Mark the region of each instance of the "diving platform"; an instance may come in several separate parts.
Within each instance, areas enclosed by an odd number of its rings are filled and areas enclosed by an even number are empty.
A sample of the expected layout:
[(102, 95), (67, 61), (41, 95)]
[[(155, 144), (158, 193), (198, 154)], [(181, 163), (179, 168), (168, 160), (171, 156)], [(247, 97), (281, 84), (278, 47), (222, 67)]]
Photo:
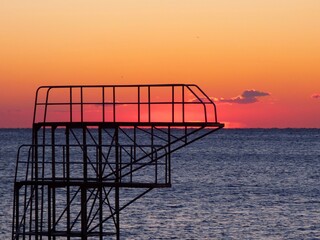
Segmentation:
[(120, 212), (153, 189), (171, 187), (171, 154), (180, 149), (224, 127), (223, 123), (218, 122), (217, 111), (214, 102), (195, 84), (155, 84), (153, 85), (91, 85), (43, 86), (38, 88), (35, 97), (31, 144), (21, 146), (18, 151), (14, 187), (14, 199), (12, 233), (12, 239), (120, 239)]

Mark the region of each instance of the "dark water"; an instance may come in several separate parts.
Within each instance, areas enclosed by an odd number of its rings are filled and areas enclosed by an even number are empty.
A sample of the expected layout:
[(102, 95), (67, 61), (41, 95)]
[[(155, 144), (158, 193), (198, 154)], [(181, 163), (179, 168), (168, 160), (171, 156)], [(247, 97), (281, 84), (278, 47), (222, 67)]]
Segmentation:
[[(155, 189), (126, 209), (121, 215), (121, 233), (122, 239), (320, 239), (320, 129), (251, 129), (249, 130), (222, 130), (207, 137), (173, 154), (173, 161), (172, 176), (173, 188)], [(31, 130), (1, 129), (0, 137), (0, 239), (9, 239), (11, 235), (12, 193), (15, 161), (18, 145), (30, 142)]]

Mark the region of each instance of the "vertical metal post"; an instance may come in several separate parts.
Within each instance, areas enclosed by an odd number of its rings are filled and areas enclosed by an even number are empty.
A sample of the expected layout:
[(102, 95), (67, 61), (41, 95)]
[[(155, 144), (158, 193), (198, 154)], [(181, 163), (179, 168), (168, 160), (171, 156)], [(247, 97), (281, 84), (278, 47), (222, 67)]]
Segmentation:
[(148, 121), (150, 124), (151, 120), (151, 93), (150, 90), (151, 92), (151, 88), (149, 85), (148, 88)]
[(48, 231), (47, 229), (48, 233), (48, 239), (51, 240), (51, 207), (52, 209), (51, 204), (51, 188), (48, 184), (47, 189), (48, 187), (47, 191), (48, 190), (47, 196), (48, 198), (47, 202), (48, 200), (48, 211), (47, 209), (48, 213)]
[(173, 124), (175, 120), (174, 116), (175, 104), (175, 100), (174, 93), (175, 95), (174, 90), (174, 86), (172, 86), (172, 122)]
[[(15, 237), (17, 240), (20, 234), (19, 233), (19, 227), (20, 229), (19, 222), (19, 188), (20, 188), (17, 184), (16, 182), (14, 185), (15, 207), (15, 213), (16, 211), (15, 215), (16, 215), (14, 220), (16, 223), (15, 230), (16, 232)], [(12, 234), (12, 239), (14, 239), (14, 234)]]
[[(39, 186), (37, 184), (39, 180), (38, 177), (38, 138), (38, 134), (37, 130), (35, 130), (34, 139), (35, 146), (34, 149), (34, 164), (35, 170), (34, 168), (35, 173), (34, 174), (36, 186), (33, 186), (35, 190), (34, 189), (35, 195), (35, 204), (34, 208), (35, 214), (35, 220), (34, 218), (35, 224), (35, 239), (38, 240), (39, 229), (38, 228), (38, 220), (39, 218), (38, 213), (39, 209), (38, 205), (38, 188)], [(31, 205), (30, 212), (31, 210), (30, 222), (30, 226), (32, 226), (32, 207)]]
[(105, 122), (105, 87), (102, 87), (102, 116), (103, 114), (102, 118), (102, 122)]
[(66, 179), (67, 185), (66, 190), (66, 201), (67, 207), (66, 205), (67, 223), (67, 239), (69, 240), (70, 238), (71, 227), (70, 218), (70, 184), (69, 186), (70, 180), (70, 131), (69, 127), (66, 127), (66, 167)]
[[(56, 164), (55, 157), (56, 159), (55, 152), (55, 132), (56, 128), (54, 125), (51, 129), (51, 145), (52, 157), (51, 155), (52, 161), (52, 178), (53, 186), (51, 189), (49, 185), (48, 188), (49, 189), (48, 204), (51, 206), (48, 206), (48, 214), (49, 212), (48, 221), (48, 231), (49, 239), (51, 239), (51, 233), (52, 231), (55, 232), (55, 225), (56, 218), (55, 220), (56, 210), (56, 190), (55, 186), (56, 168)], [(53, 236), (53, 239), (55, 239), (55, 236)], [(52, 191), (52, 195), (51, 193)], [(51, 203), (52, 201), (52, 205)]]
[(83, 102), (83, 87), (80, 87), (80, 106), (81, 118), (81, 122), (83, 122), (84, 118)]
[(103, 188), (102, 184), (103, 176), (103, 168), (102, 159), (103, 161), (102, 154), (102, 130), (100, 126), (98, 129), (98, 145), (99, 143), (98, 150), (98, 176), (99, 184), (100, 184), (98, 189), (99, 191), (99, 220), (100, 224), (99, 229), (99, 239), (102, 240), (103, 238)]
[(115, 160), (116, 168), (115, 175), (116, 173), (115, 180), (115, 204), (116, 220), (115, 225), (116, 223), (116, 239), (119, 240), (120, 240), (120, 216), (119, 193), (120, 174), (119, 173), (120, 169), (119, 162), (120, 164), (119, 153), (119, 127), (115, 127)]
[(84, 182), (87, 182), (87, 166), (88, 162), (87, 153), (87, 147), (86, 132), (87, 128), (84, 126), (83, 125), (82, 132), (83, 136), (82, 143), (83, 147), (82, 145), (83, 159), (83, 178)]
[(72, 98), (72, 87), (70, 87), (69, 91), (70, 97), (69, 95), (70, 99), (70, 105), (69, 103), (70, 109), (69, 108), (70, 114), (70, 122), (73, 122), (73, 115), (72, 117), (73, 113), (73, 110), (72, 105), (73, 107)]
[[(85, 185), (81, 187), (81, 225), (82, 239), (85, 240), (87, 239), (87, 189)], [(84, 185), (87, 181), (87, 147), (86, 132), (87, 128), (84, 126), (83, 125), (82, 132), (83, 137), (82, 141), (83, 161), (83, 179)]]
[(86, 207), (87, 193), (86, 195), (87, 191), (86, 186), (81, 186), (81, 234), (82, 240), (86, 240), (87, 238), (87, 205)]
[(134, 181), (133, 180), (133, 163), (136, 161), (137, 157), (137, 150), (136, 152), (137, 146), (136, 142), (137, 140), (137, 128), (135, 125), (134, 130), (133, 145), (133, 160), (131, 156), (130, 167), (130, 182)]
[(171, 128), (172, 127), (168, 126), (168, 134), (167, 138), (168, 136), (167, 142), (168, 140), (168, 170), (169, 184), (171, 184)]
[(157, 183), (157, 179), (158, 179), (157, 173), (158, 169), (156, 168), (158, 167), (157, 164), (156, 151), (154, 147), (154, 126), (151, 126), (151, 152), (152, 154), (151, 159), (153, 164), (155, 164), (155, 183)]
[(116, 91), (114, 86), (113, 89), (113, 122), (116, 122)]
[(185, 88), (186, 87), (182, 86), (182, 122), (185, 123)]
[(140, 108), (140, 86), (138, 86), (138, 123), (140, 123), (140, 113), (141, 109)]

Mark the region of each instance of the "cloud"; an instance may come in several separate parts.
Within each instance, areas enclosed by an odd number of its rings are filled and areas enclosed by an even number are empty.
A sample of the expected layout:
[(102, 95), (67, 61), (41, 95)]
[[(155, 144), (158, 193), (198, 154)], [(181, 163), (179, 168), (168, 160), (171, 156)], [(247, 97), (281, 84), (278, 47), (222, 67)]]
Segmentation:
[(320, 99), (320, 94), (318, 93), (316, 93), (312, 95), (311, 98), (316, 99)]
[(225, 103), (231, 103), (244, 104), (248, 104), (255, 103), (259, 101), (258, 98), (266, 96), (270, 96), (270, 93), (260, 91), (252, 89), (253, 90), (245, 90), (242, 94), (238, 96), (233, 98), (227, 99), (222, 98), (218, 99), (218, 102)]
[(270, 94), (268, 93), (255, 90), (245, 90), (242, 94), (241, 96), (244, 98), (253, 98), (265, 96), (269, 96)]

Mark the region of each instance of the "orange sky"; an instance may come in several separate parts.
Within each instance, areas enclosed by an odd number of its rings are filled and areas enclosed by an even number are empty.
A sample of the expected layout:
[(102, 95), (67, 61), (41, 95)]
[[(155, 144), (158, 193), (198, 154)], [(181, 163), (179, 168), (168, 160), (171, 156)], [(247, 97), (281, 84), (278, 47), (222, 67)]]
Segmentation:
[[(144, 0), (134, 1), (128, 0), (104, 1), (100, 0), (86, 1), (81, 0), (33, 1), (0, 1), (0, 127), (31, 127), (34, 96), (36, 88), (41, 85), (92, 84), (180, 83), (196, 83), (209, 95), (217, 99), (219, 121), (226, 122), (229, 127), (320, 127), (320, 96), (320, 71), (320, 0), (228, 0), (224, 1), (212, 0), (203, 1), (195, 0), (160, 0), (156, 1)], [(250, 93), (265, 93), (249, 97), (244, 94), (246, 90), (255, 90)]]

